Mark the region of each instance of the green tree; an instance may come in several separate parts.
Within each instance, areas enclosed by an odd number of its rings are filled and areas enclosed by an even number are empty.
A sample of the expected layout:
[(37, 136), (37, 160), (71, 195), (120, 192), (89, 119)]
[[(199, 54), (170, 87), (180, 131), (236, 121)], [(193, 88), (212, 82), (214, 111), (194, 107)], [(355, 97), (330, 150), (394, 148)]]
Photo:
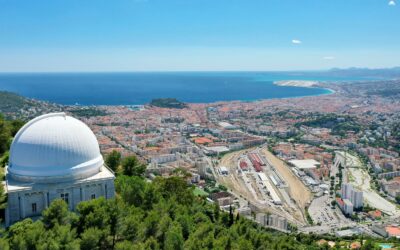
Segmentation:
[[(252, 243), (248, 240), (242, 237), (240, 237), (237, 241), (237, 247), (234, 248), (241, 250), (253, 249)], [(282, 249), (288, 249), (286, 248), (279, 248)]]
[(161, 249), (159, 244), (154, 237), (151, 237), (147, 239), (144, 245), (144, 249), (153, 250), (157, 250)]
[(125, 239), (131, 241), (135, 241), (139, 239), (139, 234), (141, 227), (141, 223), (143, 220), (144, 216), (144, 212), (139, 208), (133, 208), (135, 209), (130, 208), (130, 212), (125, 216), (123, 216), (121, 223), (121, 236)]
[(4, 155), (0, 157), (0, 167), (5, 167), (7, 164), (9, 160), (9, 151), (7, 151), (3, 154)]
[(167, 250), (181, 250), (185, 249), (183, 247), (184, 240), (182, 234), (182, 230), (181, 226), (177, 223), (173, 223), (171, 227), (167, 230), (164, 243), (164, 249)]
[(0, 157), (9, 149), (12, 139), (12, 138), (22, 126), (24, 123), (18, 120), (10, 121), (5, 120), (3, 116), (0, 113)]
[(76, 230), (71, 228), (71, 225), (60, 225), (56, 224), (52, 229), (46, 231), (43, 236), (38, 241), (34, 249), (61, 249), (80, 250), (80, 241), (77, 237)]
[(174, 199), (177, 203), (182, 204), (190, 204), (194, 201), (194, 196), (193, 191), (194, 187), (189, 187), (186, 180), (176, 176), (165, 178), (157, 177), (154, 181), (157, 191), (166, 199)]
[(397, 195), (395, 198), (397, 203), (400, 204), (400, 195)]
[(60, 199), (55, 199), (50, 205), (48, 209), (44, 210), (42, 214), (43, 218), (43, 222), (47, 228), (52, 228), (56, 225), (64, 225), (75, 222), (77, 218), (77, 216), (73, 213), (68, 210), (68, 206), (67, 204), (64, 200)]
[(160, 221), (160, 214), (157, 212), (159, 211), (151, 210), (148, 214), (146, 218), (144, 219), (142, 225), (141, 223), (139, 235), (140, 240), (144, 241), (150, 237), (156, 237), (156, 236), (158, 225)]
[(143, 176), (145, 172), (146, 168), (146, 166), (138, 160), (136, 156), (132, 155), (127, 157), (122, 160), (122, 172), (124, 175), (131, 176)]
[(117, 172), (119, 166), (121, 162), (121, 156), (120, 152), (114, 150), (109, 154), (107, 156), (105, 162), (107, 166), (115, 172)]
[(7, 199), (7, 195), (5, 193), (4, 186), (1, 182), (0, 185), (0, 209), (5, 209), (6, 207)]
[(104, 236), (104, 231), (100, 229), (95, 227), (93, 227), (86, 229), (81, 235), (81, 249), (84, 250), (92, 250), (101, 249), (101, 244)]
[(218, 203), (217, 202), (213, 204), (214, 212), (215, 221), (218, 221), (220, 216), (220, 208)]
[(160, 195), (157, 191), (155, 186), (146, 184), (144, 190), (143, 201), (142, 208), (148, 210), (152, 209), (154, 204), (156, 204), (160, 199)]
[(185, 242), (184, 247), (184, 249), (213, 249), (214, 244), (214, 232), (215, 234), (213, 223), (212, 225), (209, 221), (208, 223), (202, 223), (198, 225), (196, 230), (190, 235), (189, 239)]
[[(102, 249), (113, 249), (115, 245), (117, 237), (118, 237), (121, 231), (121, 223), (122, 219), (121, 212), (124, 207), (122, 203), (115, 199), (106, 200), (104, 197), (99, 197), (101, 198), (91, 200), (86, 202), (81, 202), (77, 207), (78, 213), (80, 214), (79, 219), (77, 223), (78, 232), (83, 233), (90, 229), (92, 231), (98, 236), (100, 230), (102, 234), (100, 241), (97, 245)], [(89, 239), (89, 236), (85, 237)]]
[(233, 209), (231, 205), (230, 204), (229, 211), (229, 226), (232, 226), (234, 222), (234, 218)]
[(187, 169), (181, 168), (180, 167), (175, 169), (174, 169), (172, 173), (176, 176), (181, 177), (186, 179), (191, 177), (192, 176), (191, 173), (186, 170)]
[(165, 215), (161, 217), (161, 219), (158, 224), (156, 232), (155, 237), (158, 242), (164, 242), (166, 233), (168, 232), (171, 224), (172, 224), (172, 220), (170, 216), (166, 214)]
[(115, 182), (116, 191), (119, 193), (123, 201), (130, 205), (139, 206), (143, 205), (144, 201), (146, 187), (146, 183), (143, 179), (136, 176), (131, 176), (133, 177), (123, 175), (122, 176), (118, 176)]
[(128, 241), (123, 241), (118, 243), (117, 242), (115, 249), (118, 250), (134, 250), (149, 249), (144, 247), (144, 244), (133, 244), (132, 242)]
[(10, 248), (10, 246), (8, 240), (4, 238), (0, 238), (0, 249), (5, 250), (9, 250)]
[(44, 237), (45, 233), (45, 227), (41, 221), (33, 222), (30, 218), (16, 223), (11, 226), (8, 231), (9, 240), (11, 249), (35, 249), (37, 243), (40, 239)]
[(0, 156), (4, 154), (9, 148), (10, 141), (11, 135), (8, 127), (6, 122), (2, 120), (0, 120)]
[(362, 250), (378, 250), (382, 248), (378, 246), (374, 246), (376, 245), (369, 239), (364, 242), (366, 243), (363, 243), (361, 248), (359, 249)]
[(120, 207), (118, 203), (116, 202), (112, 202), (108, 201), (106, 207), (107, 221), (106, 223), (109, 229), (109, 235), (110, 235), (112, 239), (111, 248), (114, 249), (118, 231), (120, 224)]
[(190, 217), (186, 214), (179, 214), (177, 218), (176, 219), (177, 223), (178, 221), (180, 225), (182, 230), (182, 235), (184, 238), (184, 240), (187, 240), (192, 230), (192, 226)]

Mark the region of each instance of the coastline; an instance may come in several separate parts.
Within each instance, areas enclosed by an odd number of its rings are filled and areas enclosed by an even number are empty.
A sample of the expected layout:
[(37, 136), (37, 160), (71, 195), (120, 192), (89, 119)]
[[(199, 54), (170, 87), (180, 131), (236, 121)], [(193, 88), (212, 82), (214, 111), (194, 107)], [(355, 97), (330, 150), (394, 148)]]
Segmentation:
[[(233, 75), (201, 76), (175, 76), (167, 75), (145, 76), (135, 74), (110, 76), (104, 78), (103, 75), (94, 74), (81, 76), (75, 79), (71, 75), (55, 75), (35, 76), (27, 82), (20, 81), (20, 75), (3, 79), (0, 89), (18, 94), (28, 98), (61, 105), (74, 106), (111, 106), (144, 105), (157, 98), (174, 98), (189, 104), (206, 104), (224, 102), (250, 102), (266, 100), (300, 98), (311, 97), (334, 94), (335, 90), (325, 87), (321, 80), (287, 80), (283, 81), (278, 79), (290, 78), (287, 76), (270, 75), (266, 76), (251, 75), (246, 77)], [(72, 81), (72, 86), (64, 83)], [(116, 85), (112, 84), (116, 81)]]
[(315, 95), (314, 96), (324, 95), (328, 94), (332, 94), (336, 93), (336, 91), (330, 88), (325, 87), (320, 85), (321, 83), (320, 81), (302, 80), (284, 80), (280, 81), (274, 81), (273, 84), (279, 86), (302, 87), (300, 88), (316, 88), (328, 90), (330, 93)]
[(279, 81), (275, 81), (272, 83), (278, 86), (283, 86), (300, 87), (311, 88), (316, 86), (319, 82), (318, 81), (304, 80), (283, 80)]
[[(225, 100), (219, 100), (207, 102), (189, 102), (185, 101), (184, 103), (196, 105), (202, 104), (207, 105), (220, 103), (241, 102), (255, 102), (271, 100), (283, 100), (300, 98), (315, 97), (330, 95), (337, 93), (335, 90), (329, 88), (318, 86), (311, 86), (307, 87), (305, 86), (301, 86), (279, 85), (282, 86), (304, 88), (314, 88), (321, 89), (327, 91), (324, 93), (313, 94), (307, 95), (302, 95), (282, 97), (263, 98), (251, 99), (247, 99)], [(126, 106), (147, 105), (151, 102), (143, 103), (111, 104), (82, 104), (78, 102), (71, 104), (66, 104), (48, 100), (37, 98), (31, 97), (12, 91), (0, 89), (0, 91), (14, 93), (21, 96), (21, 97), (41, 102), (49, 103), (57, 105), (66, 106), (88, 107), (89, 106), (110, 106), (108, 107), (116, 106), (114, 107), (121, 106)], [(157, 100), (157, 97), (152, 98)]]

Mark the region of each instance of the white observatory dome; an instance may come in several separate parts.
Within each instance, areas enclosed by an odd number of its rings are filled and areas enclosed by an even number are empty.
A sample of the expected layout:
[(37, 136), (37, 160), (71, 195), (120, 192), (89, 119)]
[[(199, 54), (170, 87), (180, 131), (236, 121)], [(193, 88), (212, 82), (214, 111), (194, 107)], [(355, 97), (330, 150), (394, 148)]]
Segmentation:
[(7, 170), (12, 178), (19, 181), (24, 181), (44, 183), (50, 183), (74, 180), (89, 177), (99, 172), (104, 162), (100, 152), (98, 142), (94, 134), (89, 127), (80, 121), (63, 113), (52, 113), (37, 117), (29, 122), (19, 130), (14, 139), (11, 146), (9, 164)]

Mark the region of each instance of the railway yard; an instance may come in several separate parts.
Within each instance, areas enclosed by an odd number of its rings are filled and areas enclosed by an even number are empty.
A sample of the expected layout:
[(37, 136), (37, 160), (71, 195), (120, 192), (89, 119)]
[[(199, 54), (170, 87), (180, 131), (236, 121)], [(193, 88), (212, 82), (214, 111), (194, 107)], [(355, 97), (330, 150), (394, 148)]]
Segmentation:
[(223, 156), (217, 167), (218, 171), (218, 182), (224, 185), (234, 193), (246, 200), (253, 209), (260, 212), (268, 212), (282, 216), (295, 225), (303, 226), (306, 224), (305, 211), (305, 207), (311, 203), (312, 195), (308, 188), (294, 175), (289, 166), (269, 152), (266, 147), (259, 147), (235, 152)]

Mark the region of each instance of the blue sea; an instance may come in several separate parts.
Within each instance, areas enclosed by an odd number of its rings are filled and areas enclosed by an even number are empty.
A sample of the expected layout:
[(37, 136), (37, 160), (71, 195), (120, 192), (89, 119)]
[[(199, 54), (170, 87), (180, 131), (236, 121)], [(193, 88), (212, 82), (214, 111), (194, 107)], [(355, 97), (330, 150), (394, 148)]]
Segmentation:
[(279, 86), (273, 84), (274, 81), (283, 80), (303, 80), (336, 81), (361, 80), (356, 78), (350, 79), (323, 75), (318, 72), (247, 72), (175, 72), (161, 73), (154, 72), (150, 73), (14, 73), (0, 73), (0, 90), (5, 90), (17, 93), (23, 96), (68, 105), (124, 105), (145, 104), (156, 98), (176, 98), (181, 101), (192, 103), (208, 103), (220, 101), (230, 101), (234, 100), (249, 101), (276, 98), (287, 98), (328, 94), (331, 92), (327, 89)]

